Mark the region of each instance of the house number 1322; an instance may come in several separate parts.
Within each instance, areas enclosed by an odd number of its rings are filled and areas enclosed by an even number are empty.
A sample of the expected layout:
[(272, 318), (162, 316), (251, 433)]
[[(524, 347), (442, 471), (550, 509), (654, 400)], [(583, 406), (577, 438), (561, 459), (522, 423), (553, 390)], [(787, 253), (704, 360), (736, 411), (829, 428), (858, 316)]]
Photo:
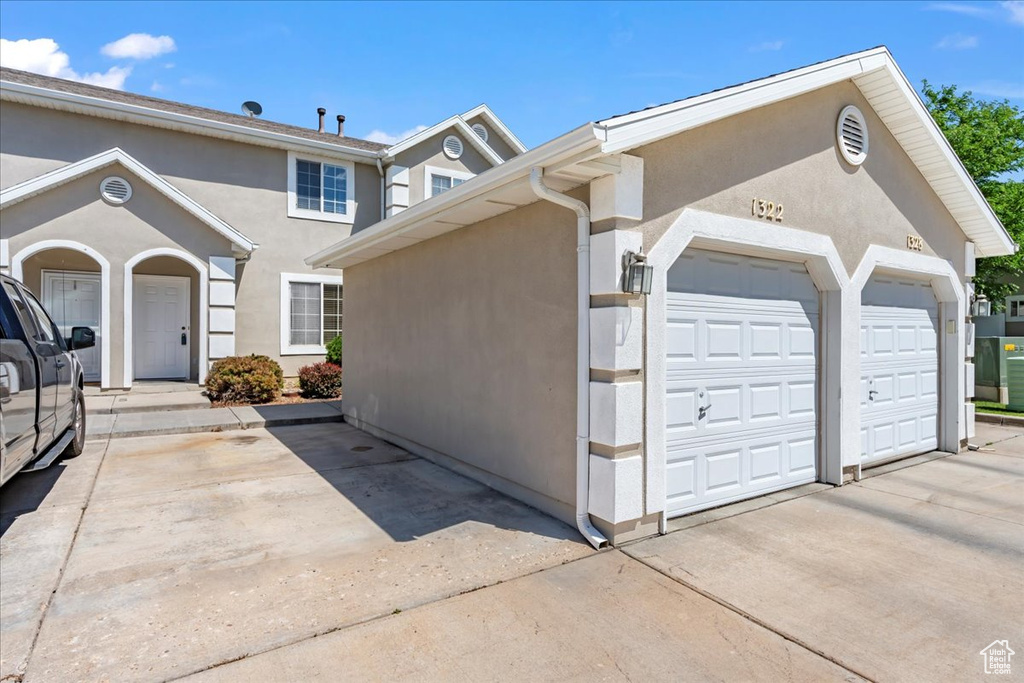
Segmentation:
[(752, 215), (757, 217), (766, 219), (770, 221), (781, 222), (783, 214), (783, 204), (756, 198), (755, 198), (752, 201)]

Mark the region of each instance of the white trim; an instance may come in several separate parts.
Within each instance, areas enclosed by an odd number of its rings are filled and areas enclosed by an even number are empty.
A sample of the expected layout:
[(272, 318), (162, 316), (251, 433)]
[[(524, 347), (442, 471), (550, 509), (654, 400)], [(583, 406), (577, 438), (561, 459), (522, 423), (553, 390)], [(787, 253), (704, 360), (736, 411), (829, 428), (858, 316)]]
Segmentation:
[(67, 249), (82, 253), (93, 259), (100, 266), (101, 286), (101, 337), (104, 341), (101, 350), (101, 388), (106, 389), (111, 388), (110, 371), (111, 366), (110, 355), (112, 340), (110, 332), (111, 304), (110, 262), (94, 249), (76, 241), (55, 239), (36, 242), (19, 251), (11, 260), (11, 272), (14, 279), (23, 282), (23, 262), (34, 254), (51, 249)]
[(341, 158), (371, 161), (377, 157), (378, 152), (350, 147), (344, 147), (332, 142), (311, 140), (287, 134), (262, 130), (243, 125), (211, 120), (200, 117), (160, 110), (140, 105), (119, 102), (10, 81), (0, 81), (0, 98), (20, 103), (129, 122), (270, 147), (337, 155)]
[[(130, 276), (133, 281), (137, 279), (144, 283), (148, 280), (157, 283), (174, 281), (179, 284), (184, 283), (185, 317), (188, 334), (192, 335), (191, 304), (191, 280), (189, 276), (138, 274), (132, 273)], [(162, 376), (143, 379), (174, 379), (189, 380), (191, 373), (191, 353), (190, 348), (184, 353), (184, 362), (181, 376)], [(137, 359), (133, 358), (132, 379), (134, 381), (137, 368), (135, 367)], [(132, 310), (134, 314), (134, 301), (132, 301)], [(132, 330), (134, 339), (134, 327)], [(202, 346), (202, 339), (199, 345)]]
[(502, 164), (504, 160), (479, 137), (459, 115), (455, 115), (397, 143), (386, 151), (387, 157), (393, 157), (453, 127), (487, 160), (494, 166)]
[[(291, 355), (326, 355), (326, 348), (322, 345), (291, 345), (290, 340), (290, 293), (289, 282), (343, 285), (343, 275), (325, 275), (306, 273), (282, 273), (281, 275), (280, 298), (280, 352), (282, 356)], [(321, 326), (323, 318), (323, 299), (321, 290)]]
[(9, 240), (8, 238), (0, 238), (0, 268), (6, 269), (10, 267)]
[[(208, 313), (209, 278), (206, 264), (192, 254), (173, 248), (155, 248), (138, 253), (124, 264), (124, 288), (123, 311), (124, 322), (123, 367), (124, 375), (122, 385), (126, 388), (131, 388), (134, 377), (133, 336), (133, 311), (134, 307), (133, 292), (133, 271), (135, 266), (141, 262), (157, 256), (170, 256), (186, 262), (196, 270), (199, 276), (199, 352), (198, 383), (203, 384), (207, 375), (209, 354)], [(191, 312), (191, 300), (188, 308)]]
[(486, 104), (482, 104), (462, 114), (461, 118), (467, 122), (471, 119), (480, 116), (488, 120), (492, 127), (517, 154), (525, 153), (528, 149), (519, 139)]
[(850, 286), (847, 274), (831, 238), (824, 235), (686, 208), (648, 255), (648, 263), (654, 267), (654, 283), (646, 305), (646, 365), (644, 374), (646, 405), (645, 437), (647, 496), (645, 503), (646, 513), (664, 512), (666, 503), (666, 463), (665, 426), (666, 364), (665, 360), (667, 319), (666, 310), (668, 270), (687, 247), (723, 250), (732, 253), (805, 263), (809, 273), (820, 293), (823, 308), (820, 325), (819, 402), (818, 480), (838, 484), (842, 482), (842, 422), (840, 410), (840, 387), (838, 370), (844, 363), (843, 346), (838, 327), (843, 311), (843, 292)]
[[(960, 439), (966, 438), (966, 425), (961, 407), (965, 400), (965, 380), (963, 366), (966, 353), (964, 327), (966, 312), (966, 299), (962, 282), (950, 263), (937, 257), (875, 245), (870, 245), (850, 281), (842, 324), (845, 357), (852, 359), (860, 359), (861, 294), (864, 286), (876, 270), (893, 271), (929, 281), (940, 305), (939, 338), (940, 382), (938, 450), (956, 453), (960, 448)], [(860, 465), (860, 395), (858, 391), (847, 391), (842, 402), (844, 417), (844, 465)], [(852, 361), (843, 370), (842, 385), (858, 388), (860, 380), (860, 364)], [(956, 332), (951, 335), (946, 328), (951, 320)]]
[(77, 280), (93, 280), (101, 285), (99, 317), (100, 321), (100, 375), (102, 380), (103, 363), (102, 359), (103, 349), (109, 342), (102, 335), (103, 326), (102, 273), (93, 271), (63, 270), (48, 269), (41, 269), (40, 299), (47, 311), (53, 317), (49, 301), (52, 296), (52, 281), (63, 276), (69, 276)]
[[(338, 160), (293, 152), (289, 151), (287, 155), (288, 170), (287, 197), (287, 216), (291, 218), (307, 219), (325, 222), (350, 224), (354, 223), (354, 216), (356, 208), (355, 195), (355, 168), (352, 162)], [(346, 213), (341, 214), (297, 208), (297, 164), (299, 160), (321, 164), (321, 207), (323, 200), (323, 164), (338, 166), (346, 170)]]
[[(464, 182), (469, 180), (477, 175), (470, 172), (447, 169), (433, 166), (426, 165), (424, 168), (424, 189), (423, 200), (432, 198), (432, 175), (448, 177), (452, 179), (458, 179)], [(455, 185), (447, 191), (454, 189)]]
[(233, 249), (244, 254), (251, 253), (258, 245), (125, 152), (119, 148), (113, 148), (76, 162), (72, 163), (0, 191), (0, 210), (19, 202), (74, 180), (94, 171), (116, 163), (121, 165), (233, 244)]

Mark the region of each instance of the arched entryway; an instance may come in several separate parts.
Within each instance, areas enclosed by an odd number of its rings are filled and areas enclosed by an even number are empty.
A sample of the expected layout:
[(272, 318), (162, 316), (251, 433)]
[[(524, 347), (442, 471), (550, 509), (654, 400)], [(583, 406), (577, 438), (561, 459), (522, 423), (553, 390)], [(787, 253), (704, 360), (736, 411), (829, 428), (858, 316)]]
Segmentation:
[(208, 306), (208, 272), (205, 264), (191, 254), (172, 248), (157, 248), (138, 254), (125, 263), (124, 282), (125, 322), (124, 329), (124, 368), (125, 386), (130, 387), (135, 380), (182, 380), (202, 383), (205, 379), (208, 361), (207, 332)]
[(19, 252), (11, 259), (12, 275), (26, 285), (39, 298), (65, 336), (69, 336), (73, 326), (88, 326), (96, 333), (96, 346), (76, 352), (83, 366), (86, 382), (99, 383), (102, 388), (110, 388), (110, 265), (106, 258), (92, 248), (78, 242), (66, 240), (46, 240), (35, 243)]

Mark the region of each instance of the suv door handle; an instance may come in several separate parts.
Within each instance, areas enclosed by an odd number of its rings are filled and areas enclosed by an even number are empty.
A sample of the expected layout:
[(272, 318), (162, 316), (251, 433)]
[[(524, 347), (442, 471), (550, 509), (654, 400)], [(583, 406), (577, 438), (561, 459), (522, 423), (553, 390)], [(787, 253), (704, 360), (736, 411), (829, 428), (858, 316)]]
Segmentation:
[(55, 361), (55, 365), (57, 369), (62, 369), (66, 366), (63, 360), (59, 358), (58, 357)]

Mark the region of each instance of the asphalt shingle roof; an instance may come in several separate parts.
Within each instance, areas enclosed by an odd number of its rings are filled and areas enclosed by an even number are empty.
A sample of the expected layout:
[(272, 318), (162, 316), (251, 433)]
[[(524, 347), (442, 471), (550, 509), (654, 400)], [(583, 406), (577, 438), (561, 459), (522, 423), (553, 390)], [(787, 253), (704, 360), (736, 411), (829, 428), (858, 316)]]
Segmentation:
[(339, 137), (335, 134), (319, 132), (315, 129), (296, 126), (167, 100), (27, 72), (9, 68), (0, 68), (0, 81), (23, 84), (78, 95), (149, 108), (165, 112), (190, 116), (206, 120), (243, 126), (256, 130), (293, 136), (334, 145), (343, 148), (356, 149), (374, 152), (385, 149), (388, 145), (350, 137)]

